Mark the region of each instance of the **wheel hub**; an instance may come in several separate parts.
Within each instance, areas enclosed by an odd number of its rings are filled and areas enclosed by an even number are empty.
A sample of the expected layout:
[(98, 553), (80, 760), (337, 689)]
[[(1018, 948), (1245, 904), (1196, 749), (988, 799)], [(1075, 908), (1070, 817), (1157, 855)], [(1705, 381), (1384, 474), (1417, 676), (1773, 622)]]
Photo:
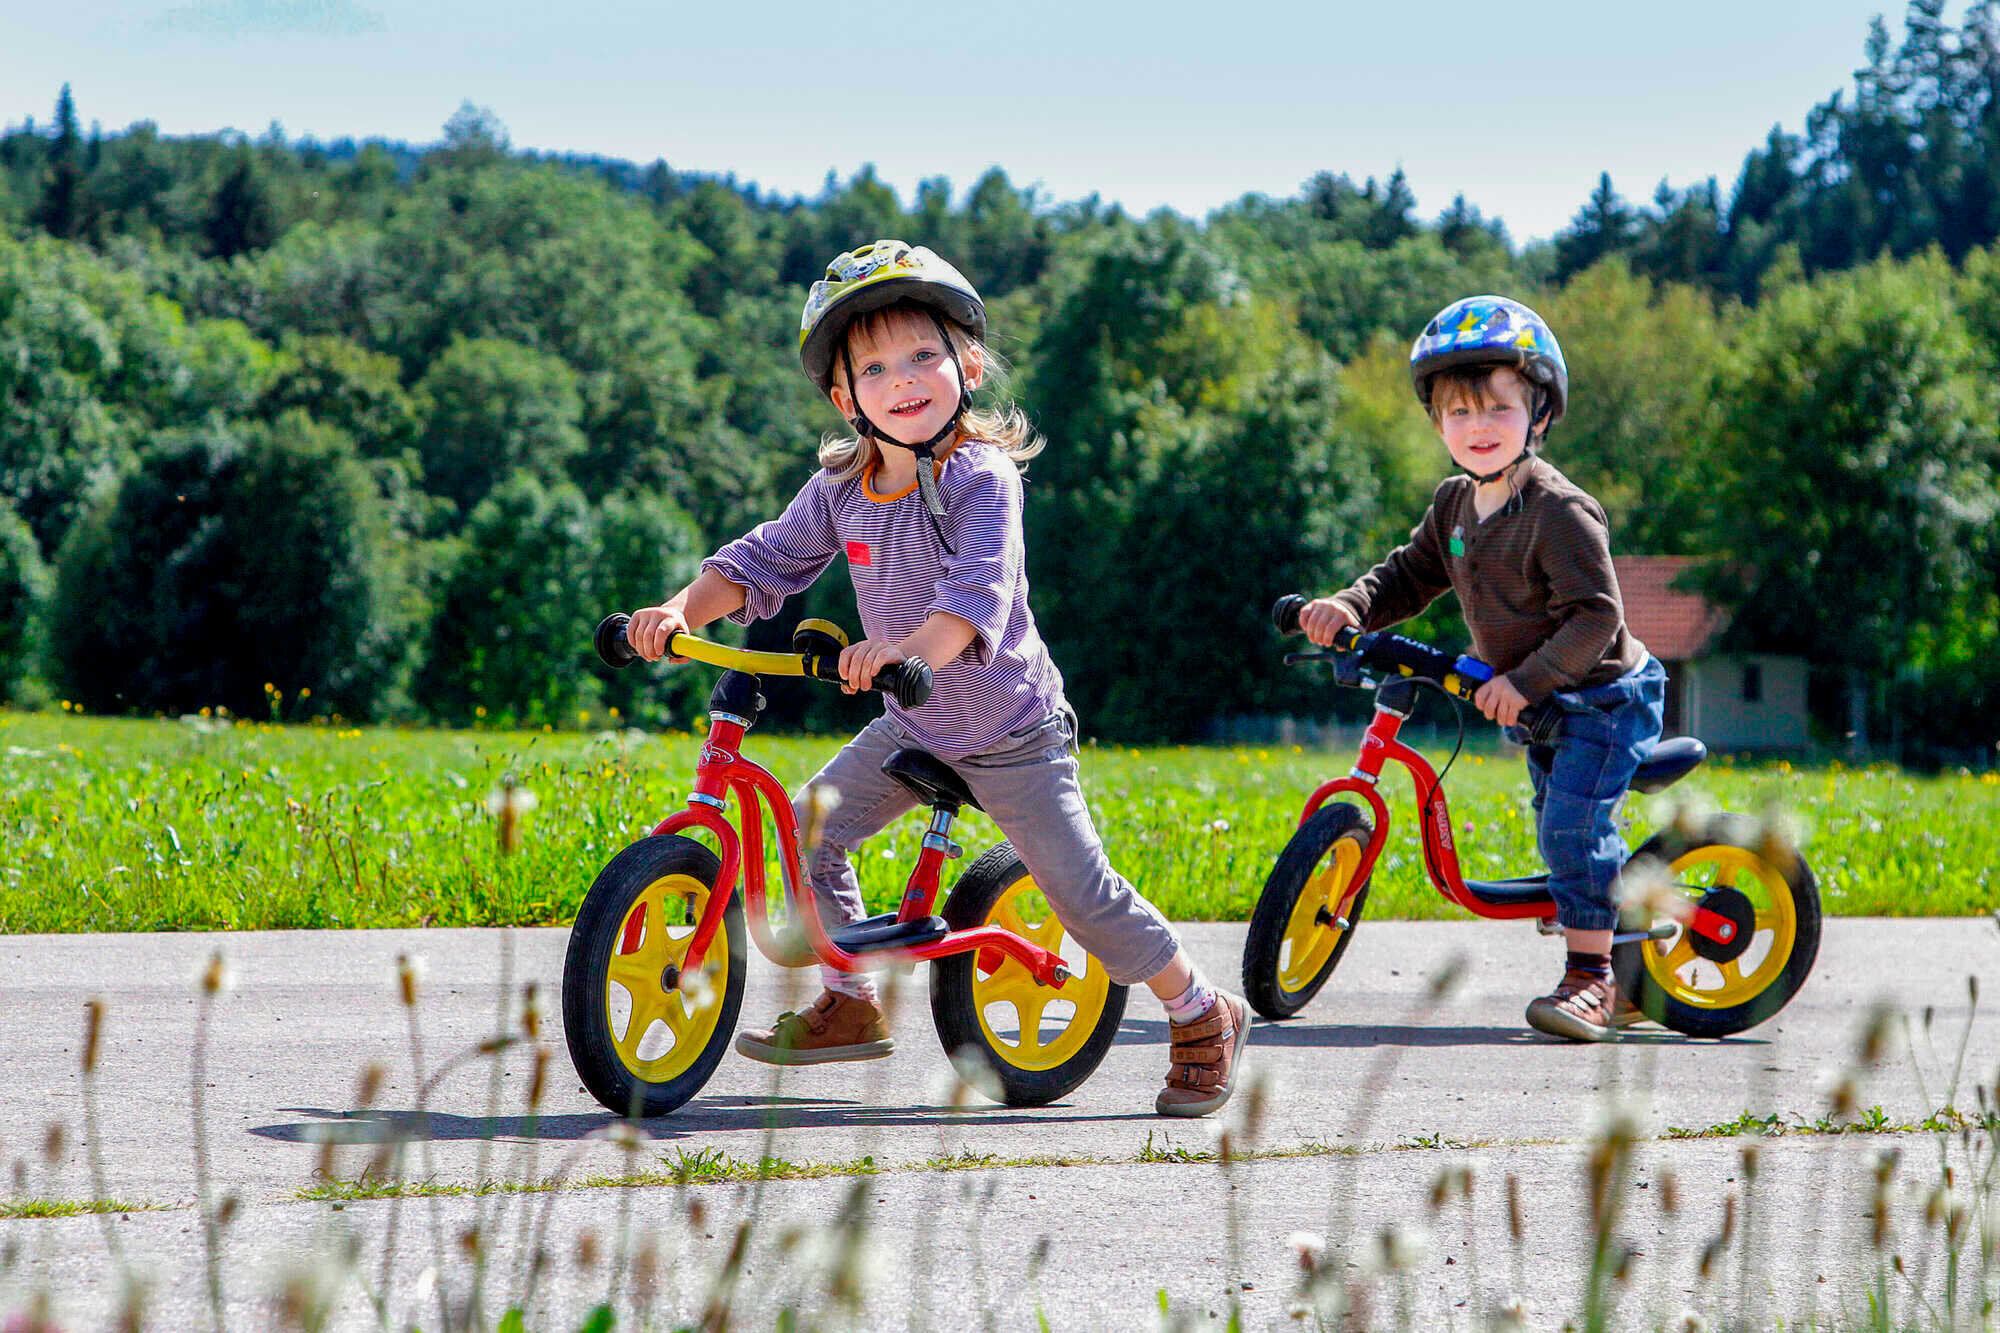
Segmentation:
[(1690, 945), (1697, 955), (1717, 964), (1727, 963), (1741, 956), (1748, 947), (1755, 932), (1755, 909), (1747, 896), (1733, 887), (1721, 887), (1708, 890), (1697, 906), (1729, 921), (1734, 928), (1727, 940), (1716, 940), (1690, 928), (1688, 934)]

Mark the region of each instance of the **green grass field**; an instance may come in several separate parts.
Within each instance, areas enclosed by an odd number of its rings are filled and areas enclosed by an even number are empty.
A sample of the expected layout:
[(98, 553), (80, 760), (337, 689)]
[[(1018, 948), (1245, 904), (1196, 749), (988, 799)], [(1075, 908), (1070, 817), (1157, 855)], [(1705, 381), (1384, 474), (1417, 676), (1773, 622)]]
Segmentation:
[[(0, 713), (0, 932), (566, 924), (600, 864), (683, 803), (699, 740), (685, 735), (416, 731)], [(2000, 774), (1919, 778), (1894, 770), (1720, 763), (1633, 807), (1633, 842), (1682, 797), (1752, 814), (1780, 809), (1796, 826), (1830, 914), (1981, 915), (1995, 906), (1994, 867), (2000, 860)], [(1087, 748), (1085, 786), (1114, 862), (1174, 919), (1244, 920), (1309, 791), (1350, 767), (1352, 751), (1283, 748)], [(1525, 773), (1516, 752), (1474, 751), (1460, 757), (1447, 782), (1468, 875), (1490, 877), (1536, 870)], [(1371, 917), (1462, 917), (1427, 887), (1415, 838), (1408, 781), (1397, 771), (1384, 780), (1398, 823), (1368, 901)], [(862, 881), (877, 911), (894, 904), (922, 831), (912, 816), (864, 848)], [(752, 735), (745, 751), (794, 788), (834, 751), (839, 739)], [(516, 854), (502, 855), (487, 797), (509, 776), (536, 794)], [(981, 816), (957, 826), (969, 853), (999, 837)]]

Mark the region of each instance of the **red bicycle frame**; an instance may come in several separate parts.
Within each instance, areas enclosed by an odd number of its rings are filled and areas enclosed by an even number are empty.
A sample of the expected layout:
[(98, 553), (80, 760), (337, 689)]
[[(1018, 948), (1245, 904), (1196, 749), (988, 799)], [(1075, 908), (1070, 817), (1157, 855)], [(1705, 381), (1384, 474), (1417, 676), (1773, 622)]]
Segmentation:
[[(767, 804), (776, 830), (787, 903), (818, 961), (849, 972), (883, 964), (922, 961), (973, 950), (991, 950), (1020, 962), (1039, 984), (1060, 987), (1070, 976), (1061, 957), (995, 924), (954, 931), (928, 943), (856, 955), (841, 948), (829, 935), (801, 880), (796, 823), (786, 789), (770, 772), (738, 753), (747, 727), (741, 720), (720, 712), (711, 714), (711, 729), (700, 754), (687, 809), (662, 820), (652, 832), (663, 836), (698, 827), (714, 835), (720, 849), (720, 874), (681, 964), (682, 976), (698, 972), (725, 914), (739, 875), (743, 877), (749, 930), (763, 955), (782, 966), (797, 963), (779, 941), (766, 896), (762, 809)], [(927, 837), (906, 886), (897, 920), (908, 921), (929, 915), (938, 891), (943, 864), (949, 858), (944, 837)], [(726, 796), (735, 795), (741, 832), (726, 816)], [(991, 954), (981, 960), (999, 966)], [(622, 947), (637, 948), (635, 938)]]
[(1389, 810), (1378, 789), (1382, 769), (1390, 760), (1401, 764), (1410, 772), (1422, 817), (1421, 828), (1427, 874), (1441, 895), (1476, 915), (1496, 919), (1552, 917), (1556, 910), (1553, 900), (1498, 904), (1484, 901), (1467, 887), (1458, 862), (1447, 803), (1435, 771), (1423, 756), (1397, 739), (1406, 716), (1380, 704), (1364, 736), (1355, 767), (1347, 777), (1329, 781), (1314, 791), (1299, 820), (1302, 826), (1330, 797), (1347, 792), (1360, 795), (1372, 809), (1374, 832), (1353, 875), (1347, 895), (1333, 913), (1345, 919), (1350, 900), (1368, 881), (1374, 863), (1389, 834)]
[[(1447, 800), (1436, 773), (1424, 756), (1397, 739), (1407, 715), (1379, 703), (1363, 738), (1356, 763), (1348, 776), (1321, 784), (1308, 800), (1298, 822), (1302, 825), (1335, 794), (1361, 795), (1373, 812), (1373, 832), (1341, 901), (1331, 909), (1334, 917), (1346, 921), (1353, 898), (1368, 884), (1372, 867), (1388, 836), (1390, 821), (1388, 807), (1377, 788), (1385, 763), (1398, 762), (1410, 772), (1420, 813), (1426, 873), (1440, 894), (1471, 913), (1488, 919), (1553, 918), (1557, 910), (1553, 899), (1545, 894), (1496, 902), (1481, 896), (1463, 877), (1456, 852)], [(1735, 934), (1735, 925), (1722, 915), (1688, 903), (1683, 921), (1691, 930), (1722, 943)]]

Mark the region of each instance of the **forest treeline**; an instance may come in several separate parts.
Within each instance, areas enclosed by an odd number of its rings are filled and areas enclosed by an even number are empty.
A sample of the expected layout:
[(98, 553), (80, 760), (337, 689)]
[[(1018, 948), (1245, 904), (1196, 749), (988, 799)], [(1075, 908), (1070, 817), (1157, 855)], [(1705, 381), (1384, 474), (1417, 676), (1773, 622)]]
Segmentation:
[[(603, 672), (587, 656), (595, 616), (659, 599), (713, 546), (774, 513), (811, 474), (816, 440), (842, 423), (798, 373), (794, 348), (803, 290), (833, 253), (885, 235), (936, 247), (986, 294), (1008, 387), (1052, 445), (1028, 470), (1029, 561), (1040, 621), (1094, 735), (1131, 740), (1196, 739), (1223, 715), (1332, 712), (1327, 684), (1279, 668), (1264, 613), (1277, 592), (1336, 587), (1404, 537), (1448, 462), (1410, 395), (1403, 356), (1427, 316), (1458, 295), (1498, 290), (1535, 304), (1563, 340), (1575, 402), (1547, 454), (1607, 506), (1618, 552), (1701, 556), (1701, 584), (1733, 611), (1732, 647), (1807, 656), (1822, 736), (1864, 726), (1919, 759), (1992, 752), (2000, 675), (2000, 402), (2000, 15), (1984, 0), (1947, 24), (1942, 0), (1917, 0), (1898, 40), (1878, 21), (1853, 84), (1749, 150), (1737, 178), (1627, 201), (1605, 176), (1554, 240), (1521, 247), (1462, 195), (1436, 218), (1419, 217), (1408, 181), (1322, 172), (1287, 199), (1251, 194), (1201, 220), (1042, 197), (995, 168), (965, 190), (927, 180), (907, 202), (866, 168), (805, 200), (670, 167), (514, 151), (493, 114), (466, 105), (431, 146), (87, 129), (72, 94), (0, 136), (0, 688), (20, 702), (147, 714), (223, 706), (238, 714), (540, 724), (689, 718), (706, 681)], [(773, 692), (783, 720), (831, 724), (863, 705), (804, 690)], [(798, 609), (854, 623), (844, 579), (830, 575)], [(750, 636), (781, 643), (792, 618)], [(1457, 635), (1447, 607), (1426, 628)]]

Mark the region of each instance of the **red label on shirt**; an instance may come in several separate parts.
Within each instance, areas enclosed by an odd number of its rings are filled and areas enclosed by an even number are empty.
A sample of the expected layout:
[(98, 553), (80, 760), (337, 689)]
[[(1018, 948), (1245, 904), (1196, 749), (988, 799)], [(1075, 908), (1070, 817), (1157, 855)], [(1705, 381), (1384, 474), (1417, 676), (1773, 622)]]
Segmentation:
[(872, 555), (870, 546), (866, 542), (850, 540), (846, 542), (846, 554), (850, 564), (861, 566), (872, 566)]

